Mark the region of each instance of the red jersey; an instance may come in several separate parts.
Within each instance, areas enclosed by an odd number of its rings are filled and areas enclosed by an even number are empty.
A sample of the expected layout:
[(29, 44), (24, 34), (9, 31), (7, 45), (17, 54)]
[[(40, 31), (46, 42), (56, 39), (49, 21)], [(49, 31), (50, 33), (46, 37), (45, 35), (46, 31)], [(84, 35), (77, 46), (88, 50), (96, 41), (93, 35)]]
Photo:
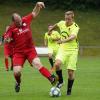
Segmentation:
[(22, 18), (22, 26), (20, 28), (13, 25), (13, 27), (8, 30), (7, 33), (7, 37), (9, 37), (13, 39), (12, 42), (13, 40), (14, 48), (14, 52), (23, 52), (24, 49), (32, 48), (33, 46), (32, 32), (30, 26), (31, 22), (33, 18), (33, 17), (32, 13)]
[[(11, 41), (10, 43), (6, 43), (3, 45), (7, 48), (12, 49), (13, 47), (13, 42)], [(7, 33), (5, 32), (2, 37), (4, 38), (8, 37)]]

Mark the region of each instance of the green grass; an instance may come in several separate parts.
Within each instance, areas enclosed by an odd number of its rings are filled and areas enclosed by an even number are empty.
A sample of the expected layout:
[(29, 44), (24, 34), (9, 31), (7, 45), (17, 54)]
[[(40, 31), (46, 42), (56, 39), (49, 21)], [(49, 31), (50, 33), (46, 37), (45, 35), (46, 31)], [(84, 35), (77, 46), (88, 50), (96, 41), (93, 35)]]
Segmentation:
[[(66, 69), (67, 68), (63, 67), (63, 73), (65, 84), (62, 88), (61, 90), (62, 94), (62, 96), (58, 98), (53, 98), (49, 96), (49, 91), (51, 87), (50, 83), (44, 78), (40, 74), (36, 69), (31, 68), (27, 62), (25, 64), (24, 68), (22, 72), (22, 79), (21, 90), (19, 93), (15, 93), (14, 89), (14, 85), (15, 81), (14, 82), (13, 74), (11, 71), (7, 72), (5, 71), (4, 66), (4, 60), (2, 56), (1, 55), (0, 62), (0, 100), (57, 100), (78, 100), (100, 100), (100, 65), (100, 57), (79, 57), (78, 64), (78, 68), (76, 72), (76, 79), (73, 88), (72, 95), (70, 96), (66, 96), (66, 90), (67, 78)], [(49, 69), (50, 67), (47, 58), (41, 58), (41, 60), (46, 67), (47, 65)]]

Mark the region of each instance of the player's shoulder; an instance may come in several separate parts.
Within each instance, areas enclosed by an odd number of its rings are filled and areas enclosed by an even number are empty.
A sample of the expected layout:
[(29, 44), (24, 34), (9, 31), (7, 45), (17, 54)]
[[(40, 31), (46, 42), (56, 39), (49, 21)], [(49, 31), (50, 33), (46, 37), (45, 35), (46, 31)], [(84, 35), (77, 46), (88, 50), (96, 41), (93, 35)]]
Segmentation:
[(61, 20), (57, 23), (62, 23), (62, 24), (66, 22), (63, 20)]
[(6, 32), (6, 34), (10, 32), (13, 32), (16, 26), (14, 24), (10, 24), (12, 25), (9, 25), (9, 27)]
[(48, 37), (48, 32), (47, 32), (43, 35), (46, 37)]
[(27, 18), (26, 17), (22, 17), (22, 21), (23, 23), (27, 23)]
[(58, 22), (57, 25), (58, 26), (62, 26), (62, 25), (66, 23), (64, 22), (66, 21), (62, 20)]
[(45, 32), (45, 35), (48, 35), (48, 32)]
[(33, 14), (31, 13), (27, 14), (27, 15), (22, 17), (22, 21), (26, 21), (26, 22), (31, 18), (33, 18)]
[(79, 26), (75, 21), (74, 23), (74, 27), (79, 28)]

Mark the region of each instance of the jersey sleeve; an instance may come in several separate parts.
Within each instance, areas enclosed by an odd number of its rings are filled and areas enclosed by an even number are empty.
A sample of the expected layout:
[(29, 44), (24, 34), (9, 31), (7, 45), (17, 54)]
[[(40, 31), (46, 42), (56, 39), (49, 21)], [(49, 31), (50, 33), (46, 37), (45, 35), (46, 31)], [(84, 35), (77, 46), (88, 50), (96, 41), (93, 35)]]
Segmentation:
[(24, 20), (28, 23), (30, 24), (32, 22), (33, 16), (31, 12), (29, 15), (28, 13), (28, 15), (23, 17), (23, 21)]
[(59, 27), (62, 26), (63, 21), (59, 21), (56, 25)]
[(4, 39), (9, 38), (13, 38), (13, 34), (12, 30), (8, 30), (4, 36)]

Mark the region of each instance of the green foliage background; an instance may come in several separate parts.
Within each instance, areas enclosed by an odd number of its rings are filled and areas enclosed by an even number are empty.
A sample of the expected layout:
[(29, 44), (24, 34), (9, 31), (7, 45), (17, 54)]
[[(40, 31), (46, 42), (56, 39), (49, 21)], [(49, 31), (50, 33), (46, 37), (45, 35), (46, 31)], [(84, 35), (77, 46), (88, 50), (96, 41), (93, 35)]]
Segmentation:
[[(100, 11), (99, 6), (97, 6), (89, 7), (89, 4), (83, 3), (86, 0), (61, 0), (63, 1), (57, 0), (42, 0), (40, 1), (45, 1), (46, 7), (46, 8), (42, 10), (38, 17), (33, 21), (31, 26), (33, 34), (33, 37), (36, 45), (39, 46), (43, 46), (44, 33), (47, 31), (47, 25), (50, 24), (54, 24), (61, 20), (64, 20), (64, 14), (67, 10), (71, 9), (71, 5), (75, 13), (75, 19), (76, 23), (80, 26), (80, 31), (78, 36), (79, 40), (80, 46), (100, 46), (100, 27), (99, 29), (100, 23)], [(5, 27), (11, 23), (11, 16), (13, 12), (17, 12), (23, 16), (26, 15), (31, 12), (34, 7), (34, 5), (37, 0), (10, 0), (4, 1), (0, 0), (0, 34), (2, 35), (5, 31)], [(67, 7), (63, 9), (64, 5), (62, 3), (66, 1), (66, 3), (73, 1), (71, 2), (78, 1), (77, 6), (74, 5), (76, 4), (69, 4), (70, 7), (67, 6), (67, 4), (65, 4), (66, 6)], [(96, 52), (98, 52), (97, 55), (98, 55), (100, 49), (96, 49), (98, 50), (93, 50), (93, 53), (96, 54)], [(93, 5), (99, 4), (99, 0), (95, 0), (94, 2), (95, 4)], [(88, 7), (87, 8), (86, 6), (82, 8), (81, 5), (82, 4), (82, 5), (87, 4)], [(85, 53), (88, 54), (89, 54), (91, 50), (90, 48), (89, 51)], [(93, 0), (90, 0), (89, 1), (90, 4), (90, 2), (91, 1), (91, 4)], [(79, 2), (80, 1), (80, 4), (78, 4)], [(59, 4), (61, 6), (58, 6)], [(57, 6), (55, 6), (56, 4)]]

